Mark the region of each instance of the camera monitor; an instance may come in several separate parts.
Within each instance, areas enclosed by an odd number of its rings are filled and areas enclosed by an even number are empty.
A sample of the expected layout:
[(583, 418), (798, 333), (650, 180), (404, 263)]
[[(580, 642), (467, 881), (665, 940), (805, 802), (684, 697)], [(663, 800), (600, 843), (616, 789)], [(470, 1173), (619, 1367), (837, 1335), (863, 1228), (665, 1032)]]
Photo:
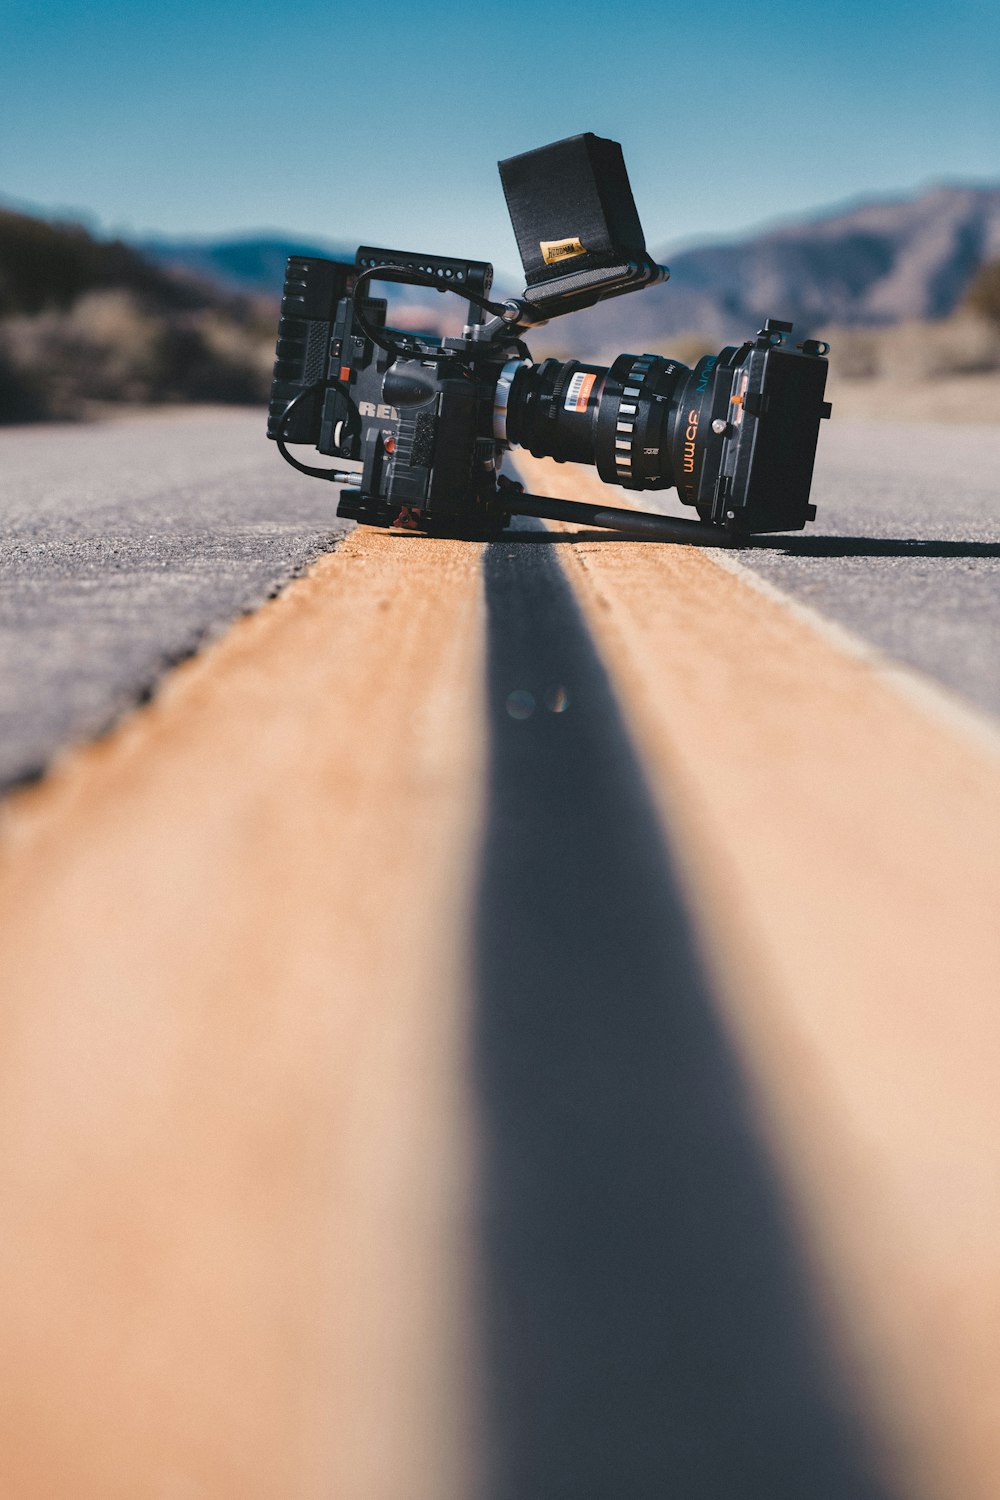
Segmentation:
[(540, 314), (555, 316), (666, 278), (669, 273), (649, 259), (620, 144), (587, 132), (499, 162), (499, 170), (527, 282), (523, 298)]

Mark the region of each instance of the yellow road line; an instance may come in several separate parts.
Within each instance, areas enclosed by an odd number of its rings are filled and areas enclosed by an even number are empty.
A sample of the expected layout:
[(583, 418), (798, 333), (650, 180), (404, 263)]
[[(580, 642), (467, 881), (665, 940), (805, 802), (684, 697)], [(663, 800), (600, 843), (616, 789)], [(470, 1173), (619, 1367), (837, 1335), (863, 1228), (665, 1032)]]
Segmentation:
[[(472, 1126), (466, 1044), (472, 983), (468, 945), (484, 787), (482, 548), (360, 531), (275, 602), (173, 675), (150, 707), (3, 809), (0, 851), (0, 1158), (5, 1222), (0, 1257), (5, 1356), (0, 1372), (0, 1489), (23, 1500), (207, 1493), (257, 1500), (415, 1500), (468, 1495), (476, 1418), (468, 1328)], [(1000, 764), (990, 750), (891, 691), (872, 662), (846, 653), (774, 598), (692, 550), (587, 538), (557, 549), (611, 673), (692, 892), (727, 1011), (848, 1361), (871, 1395), (886, 1449), (908, 1496), (992, 1500), (1000, 1467), (1000, 1092), (995, 1085), (1000, 1049)], [(540, 464), (536, 487), (573, 496), (591, 479)]]
[[(727, 1019), (752, 1079), (848, 1360), (868, 1386), (890, 1462), (910, 1495), (947, 1500), (994, 1500), (1000, 1471), (1000, 765), (988, 744), (925, 714), (888, 686), (872, 663), (845, 653), (782, 604), (693, 550), (596, 538), (593, 533), (559, 552), (624, 704), (664, 818), (679, 842), (706, 944), (727, 998)], [(531, 489), (591, 500), (602, 487), (590, 473), (528, 460), (520, 466)]]
[(467, 932), (483, 767), (481, 548), (359, 531), (276, 601), (172, 676), (149, 708), (4, 808), (0, 852), (0, 1150), (4, 1226), (0, 1249), (4, 1357), (0, 1365), (0, 1490), (19, 1499), (136, 1500), (136, 1496), (239, 1496), (241, 1500), (408, 1500), (466, 1496), (469, 1429), (466, 1308), (470, 1127), (466, 1116)]

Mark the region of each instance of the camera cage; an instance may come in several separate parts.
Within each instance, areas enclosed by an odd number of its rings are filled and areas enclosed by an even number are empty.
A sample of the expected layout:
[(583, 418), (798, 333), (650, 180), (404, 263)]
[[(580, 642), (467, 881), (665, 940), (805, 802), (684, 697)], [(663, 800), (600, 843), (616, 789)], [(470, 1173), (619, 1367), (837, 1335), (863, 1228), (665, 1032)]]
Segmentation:
[[(619, 144), (588, 133), (498, 163), (525, 275), (524, 293), (501, 303), (491, 300), (492, 266), (486, 262), (360, 246), (352, 264), (292, 256), (286, 277), (268, 430), (287, 462), (305, 474), (347, 484), (358, 481), (357, 472), (306, 466), (287, 451), (287, 442), (313, 442), (319, 421), (328, 453), (361, 436), (362, 413), (352, 394), (349, 361), (335, 375), (319, 373), (328, 351), (330, 369), (348, 341), (368, 340), (380, 353), (379, 368), (405, 403), (425, 399), (453, 370), (475, 379), (477, 366), (488, 365), (497, 375), (496, 390), (507, 402), (506, 370), (531, 359), (519, 335), (557, 317), (668, 279), (669, 271), (649, 258)], [(812, 339), (781, 350), (793, 325), (768, 318), (753, 340), (700, 362), (698, 391), (704, 393), (714, 366), (705, 432), (722, 469), (709, 495), (676, 482), (683, 499), (698, 508), (699, 522), (648, 512), (530, 495), (503, 475), (490, 476), (490, 496), (469, 495), (467, 504), (437, 503), (449, 535), (496, 535), (514, 514), (578, 522), (669, 540), (720, 546), (744, 542), (749, 530), (799, 529), (816, 514), (807, 503), (819, 422), (831, 409), (822, 399), (828, 345)], [(373, 280), (454, 292), (470, 305), (463, 336), (429, 343), (426, 336), (385, 327), (386, 302), (366, 294)], [(754, 485), (759, 525), (747, 525), (753, 463), (771, 479), (778, 471), (776, 444), (789, 450), (800, 499), (796, 513), (760, 502), (760, 483)], [(393, 506), (359, 490), (343, 490), (337, 513), (373, 524), (419, 528), (421, 507)], [(808, 398), (781, 422), (763, 422), (770, 400), (764, 384), (787, 393), (804, 384)], [(346, 297), (350, 323), (330, 342), (330, 309)], [(727, 394), (724, 370), (742, 371), (740, 395)], [(610, 481), (641, 489), (663, 485), (631, 482), (620, 468)], [(641, 364), (676, 367), (645, 355)], [(463, 466), (443, 465), (458, 481)], [(800, 373), (803, 363), (814, 366), (808, 377)], [(437, 369), (437, 377), (420, 374), (420, 369)], [(806, 431), (796, 430), (804, 413)]]

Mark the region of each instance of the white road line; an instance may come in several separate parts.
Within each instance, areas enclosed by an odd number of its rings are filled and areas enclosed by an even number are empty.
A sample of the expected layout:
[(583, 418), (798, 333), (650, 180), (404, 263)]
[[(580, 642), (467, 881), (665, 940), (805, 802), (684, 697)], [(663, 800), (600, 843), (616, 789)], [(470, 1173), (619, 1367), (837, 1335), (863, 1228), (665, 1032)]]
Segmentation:
[(789, 612), (841, 652), (862, 663), (896, 694), (935, 722), (938, 726), (968, 739), (980, 750), (1000, 759), (1000, 723), (918, 669), (899, 662), (848, 629), (780, 588), (733, 555), (722, 551), (705, 550), (711, 561)]

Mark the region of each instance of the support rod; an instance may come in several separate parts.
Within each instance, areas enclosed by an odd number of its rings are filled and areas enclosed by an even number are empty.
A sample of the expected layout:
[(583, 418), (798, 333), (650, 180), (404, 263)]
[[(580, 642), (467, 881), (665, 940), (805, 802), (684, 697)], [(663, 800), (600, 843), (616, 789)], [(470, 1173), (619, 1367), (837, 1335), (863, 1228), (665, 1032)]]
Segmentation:
[(503, 507), (513, 514), (584, 524), (674, 542), (723, 547), (739, 545), (741, 541), (723, 527), (641, 511), (601, 506), (506, 490), (502, 497)]

